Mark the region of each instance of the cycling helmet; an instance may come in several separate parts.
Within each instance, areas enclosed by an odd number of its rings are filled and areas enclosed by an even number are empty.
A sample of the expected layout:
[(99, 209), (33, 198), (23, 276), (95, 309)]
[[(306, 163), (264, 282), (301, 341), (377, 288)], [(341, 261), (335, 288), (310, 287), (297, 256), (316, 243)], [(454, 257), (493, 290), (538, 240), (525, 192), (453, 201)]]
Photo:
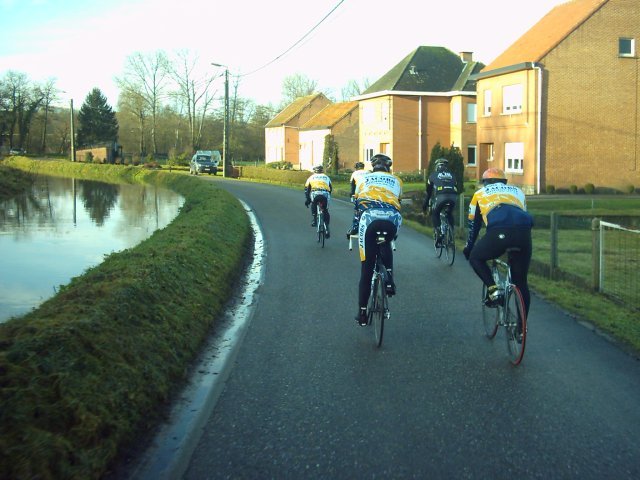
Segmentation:
[(487, 184), (499, 182), (506, 183), (506, 177), (504, 171), (500, 169), (496, 168), (489, 168), (483, 173), (482, 178), (482, 183)]
[(435, 163), (435, 167), (438, 172), (445, 170), (448, 166), (449, 161), (447, 160), (449, 159), (442, 158), (438, 158)]
[(383, 170), (389, 172), (392, 165), (392, 159), (386, 155), (382, 154), (376, 154), (370, 159), (373, 171), (378, 171)]
[(313, 172), (316, 173), (323, 173), (323, 167), (322, 165), (318, 165), (313, 167)]
[(354, 168), (357, 170), (364, 169), (365, 166), (363, 162), (358, 161), (358, 162), (355, 163)]

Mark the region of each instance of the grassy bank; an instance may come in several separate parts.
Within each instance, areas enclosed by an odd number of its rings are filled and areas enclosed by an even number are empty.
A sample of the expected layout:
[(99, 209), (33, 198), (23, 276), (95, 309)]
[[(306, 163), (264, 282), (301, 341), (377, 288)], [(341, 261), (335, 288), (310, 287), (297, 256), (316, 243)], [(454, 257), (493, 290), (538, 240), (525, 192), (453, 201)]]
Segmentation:
[(5, 199), (14, 196), (23, 192), (32, 184), (31, 176), (22, 171), (11, 168), (4, 165), (0, 164), (0, 199)]
[(75, 278), (55, 296), (27, 315), (0, 325), (0, 478), (99, 478), (122, 449), (157, 422), (163, 406), (184, 378), (190, 364), (222, 311), (234, 280), (239, 274), (249, 246), (250, 228), (247, 216), (237, 200), (211, 184), (192, 177), (130, 167), (39, 161), (13, 158), (3, 164), (26, 171), (116, 182), (145, 182), (171, 188), (185, 197), (185, 203), (175, 221), (134, 248), (109, 255), (103, 263)]

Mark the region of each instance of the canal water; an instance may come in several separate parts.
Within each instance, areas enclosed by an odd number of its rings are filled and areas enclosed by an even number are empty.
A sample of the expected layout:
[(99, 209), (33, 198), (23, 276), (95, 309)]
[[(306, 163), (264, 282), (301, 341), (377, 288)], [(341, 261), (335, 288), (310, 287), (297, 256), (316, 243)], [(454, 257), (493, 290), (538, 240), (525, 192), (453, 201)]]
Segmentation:
[(163, 228), (174, 219), (184, 201), (183, 197), (169, 190), (147, 185), (116, 185), (93, 181), (43, 176), (37, 176), (32, 189), (24, 195), (0, 202), (0, 322), (26, 313), (53, 295), (61, 285), (67, 284), (72, 278), (81, 274), (88, 268), (101, 263), (106, 255), (134, 246), (151, 235), (155, 230)]

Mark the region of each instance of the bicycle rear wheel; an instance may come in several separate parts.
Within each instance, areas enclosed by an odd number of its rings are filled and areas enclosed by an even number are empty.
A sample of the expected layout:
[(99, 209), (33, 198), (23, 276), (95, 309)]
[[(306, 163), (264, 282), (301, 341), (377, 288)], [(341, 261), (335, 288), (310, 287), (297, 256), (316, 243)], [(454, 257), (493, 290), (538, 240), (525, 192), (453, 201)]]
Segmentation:
[(317, 221), (318, 243), (320, 243), (322, 248), (324, 248), (325, 242), (325, 231), (324, 216), (321, 209), (320, 208), (317, 217)]
[(448, 226), (443, 241), (445, 242), (446, 250), (446, 256), (448, 260), (449, 265), (453, 265), (455, 258), (456, 251), (454, 234), (452, 226)]
[(387, 312), (387, 300), (385, 288), (382, 281), (382, 277), (379, 273), (374, 272), (375, 277), (371, 296), (372, 294), (371, 307), (369, 313), (369, 324), (373, 324), (375, 341), (376, 347), (380, 347), (382, 343), (385, 317)]
[(526, 345), (527, 327), (527, 322), (523, 298), (520, 291), (515, 285), (511, 285), (508, 291), (504, 309), (507, 346), (510, 358), (510, 362), (514, 365), (519, 365), (522, 361)]
[(487, 297), (487, 286), (483, 284), (482, 293), (482, 315), (484, 328), (486, 337), (490, 339), (493, 339), (497, 333), (500, 316), (500, 307), (497, 308), (493, 307), (493, 308), (486, 306), (484, 301)]
[(437, 230), (434, 226), (433, 236), (434, 248), (437, 259), (441, 257), (444, 249), (443, 248), (441, 243), (441, 246), (437, 246)]

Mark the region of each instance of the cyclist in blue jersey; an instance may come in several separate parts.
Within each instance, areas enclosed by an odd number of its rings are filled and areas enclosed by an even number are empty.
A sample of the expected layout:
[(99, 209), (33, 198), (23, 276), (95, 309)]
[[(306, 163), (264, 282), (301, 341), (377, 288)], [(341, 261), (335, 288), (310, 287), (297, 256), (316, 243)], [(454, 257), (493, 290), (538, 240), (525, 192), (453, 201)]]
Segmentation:
[[(371, 159), (372, 171), (364, 176), (355, 193), (357, 209), (361, 212), (358, 227), (358, 239), (361, 264), (361, 272), (358, 296), (359, 310), (355, 320), (362, 326), (367, 326), (367, 304), (369, 299), (371, 283), (376, 257), (379, 253), (388, 273), (388, 281), (385, 287), (388, 295), (393, 295), (397, 292), (393, 278), (393, 255), (391, 245), (391, 241), (396, 238), (403, 218), (400, 213), (400, 198), (402, 194), (402, 181), (390, 172), (392, 161), (386, 154), (376, 154)], [(387, 232), (387, 241), (378, 246), (376, 240), (376, 232)]]
[(313, 174), (306, 180), (304, 189), (305, 193), (305, 206), (308, 208), (311, 204), (312, 221), (311, 226), (317, 227), (317, 205), (320, 204), (323, 211), (326, 228), (326, 238), (330, 237), (329, 227), (330, 217), (328, 206), (332, 190), (332, 184), (330, 179), (327, 175), (323, 173), (323, 166), (320, 165), (313, 167)]
[[(521, 290), (527, 315), (530, 303), (530, 295), (527, 278), (532, 252), (531, 230), (533, 225), (533, 218), (526, 210), (526, 199), (521, 189), (515, 186), (508, 186), (504, 172), (497, 168), (489, 168), (483, 174), (482, 179), (483, 187), (476, 191), (469, 206), (468, 225), (469, 234), (463, 253), (476, 273), (488, 288), (485, 303), (489, 306), (495, 306), (501, 302), (503, 294), (496, 285), (486, 261), (499, 257), (511, 248), (517, 248), (510, 255), (510, 264), (513, 283)], [(483, 223), (486, 225), (486, 234), (475, 243)]]

